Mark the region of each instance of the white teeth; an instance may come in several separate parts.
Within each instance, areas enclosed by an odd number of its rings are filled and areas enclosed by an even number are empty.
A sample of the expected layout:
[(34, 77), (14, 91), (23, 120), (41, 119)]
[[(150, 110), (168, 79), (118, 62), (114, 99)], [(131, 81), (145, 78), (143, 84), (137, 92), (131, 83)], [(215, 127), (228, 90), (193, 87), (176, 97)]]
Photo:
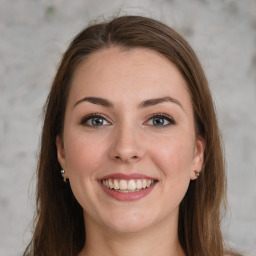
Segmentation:
[(114, 189), (117, 190), (119, 189), (119, 184), (117, 180), (114, 180)]
[(142, 188), (142, 184), (141, 180), (137, 180), (137, 189), (141, 189)]
[(128, 185), (128, 190), (132, 191), (136, 190), (137, 187), (135, 181), (133, 180), (129, 180)]
[(142, 182), (142, 187), (145, 188), (146, 188), (147, 184), (145, 178)]
[(135, 179), (128, 180), (120, 179), (122, 180), (116, 179), (107, 179), (102, 181), (103, 186), (104, 186), (110, 189), (113, 189), (120, 192), (134, 192), (139, 191), (142, 189), (148, 188), (149, 187), (154, 184), (154, 180), (146, 179), (139, 179), (133, 180)]
[(126, 180), (120, 180), (120, 187), (119, 185), (120, 189), (121, 190), (127, 190), (128, 187), (127, 182)]
[[(111, 190), (112, 188), (113, 190), (114, 186), (112, 182), (112, 180), (108, 180), (108, 185), (110, 186), (108, 186)], [(106, 185), (107, 186), (107, 182)]]

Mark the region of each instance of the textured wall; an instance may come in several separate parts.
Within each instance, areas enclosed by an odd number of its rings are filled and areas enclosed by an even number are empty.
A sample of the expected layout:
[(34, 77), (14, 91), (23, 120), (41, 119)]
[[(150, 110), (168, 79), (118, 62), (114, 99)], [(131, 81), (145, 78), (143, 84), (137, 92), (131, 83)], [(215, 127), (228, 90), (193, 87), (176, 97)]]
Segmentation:
[(227, 160), (230, 210), (224, 224), (225, 237), (233, 244), (250, 255), (256, 255), (256, 96), (256, 0), (250, 0), (174, 0), (130, 1), (78, 0), (74, 1), (64, 0), (49, 1), (45, 0), (0, 0), (0, 256), (9, 256), (20, 255), (30, 236), (30, 222), (33, 214), (34, 204), (34, 179), (33, 175), (35, 170), (38, 143), (41, 125), (41, 109), (46, 98), (47, 93), (61, 55), (73, 36), (92, 19), (103, 16), (107, 17), (121, 9), (121, 13), (146, 15), (162, 20), (176, 29), (185, 36), (197, 52), (206, 71), (215, 100), (224, 140)]

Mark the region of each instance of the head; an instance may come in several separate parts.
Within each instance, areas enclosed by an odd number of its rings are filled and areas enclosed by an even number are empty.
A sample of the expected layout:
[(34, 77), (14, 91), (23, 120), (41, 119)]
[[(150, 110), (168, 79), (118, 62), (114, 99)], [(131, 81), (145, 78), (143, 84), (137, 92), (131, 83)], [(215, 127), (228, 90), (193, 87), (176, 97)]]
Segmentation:
[[(170, 63), (183, 80), (191, 105), (193, 120), (193, 131), (195, 138), (202, 142), (204, 163), (199, 170), (201, 174), (198, 179), (192, 179), (187, 185), (187, 191), (179, 206), (179, 212), (178, 229), (180, 242), (187, 255), (209, 254), (214, 247), (217, 255), (223, 255), (223, 248), (220, 227), (220, 207), (225, 194), (225, 174), (218, 126), (211, 94), (202, 68), (195, 53), (182, 36), (167, 26), (157, 21), (147, 18), (136, 16), (123, 16), (111, 21), (92, 25), (79, 33), (71, 43), (63, 57), (54, 80), (45, 108), (45, 117), (41, 145), (41, 153), (38, 168), (38, 219), (34, 241), (34, 248), (38, 245), (45, 248), (44, 243), (47, 244), (48, 250), (57, 254), (56, 247), (62, 247), (61, 255), (66, 255), (67, 251), (76, 253), (82, 249), (85, 239), (83, 210), (74, 196), (69, 184), (63, 183), (60, 171), (62, 167), (58, 160), (58, 155), (55, 142), (57, 137), (57, 145), (63, 143), (65, 119), (69, 98), (75, 78), (81, 67), (94, 56), (98, 54), (107, 54), (111, 49), (126, 54), (136, 51), (146, 51), (161, 58)], [(63, 248), (63, 242), (64, 240), (67, 248)]]

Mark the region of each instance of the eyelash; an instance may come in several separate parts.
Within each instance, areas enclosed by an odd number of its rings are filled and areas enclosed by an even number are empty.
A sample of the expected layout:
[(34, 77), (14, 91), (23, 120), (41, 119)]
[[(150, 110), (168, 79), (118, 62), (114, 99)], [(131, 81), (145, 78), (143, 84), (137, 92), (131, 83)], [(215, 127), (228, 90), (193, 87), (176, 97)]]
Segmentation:
[[(161, 118), (168, 121), (169, 123), (162, 126), (152, 125), (153, 126), (157, 128), (157, 129), (167, 127), (171, 125), (175, 125), (176, 123), (176, 122), (172, 117), (167, 114), (163, 113), (155, 113), (151, 115), (150, 116), (144, 124), (148, 123), (148, 122), (154, 118)], [(92, 119), (95, 118), (103, 119), (109, 123), (110, 123), (108, 120), (110, 118), (108, 118), (104, 115), (100, 113), (94, 113), (89, 115), (88, 115), (82, 118), (80, 124), (89, 127), (95, 128), (99, 128), (104, 125), (102, 125), (96, 126), (98, 125), (90, 125), (85, 122), (87, 122)], [(111, 124), (107, 124), (109, 125)]]
[(109, 119), (104, 115), (100, 113), (95, 113), (88, 115), (83, 118), (82, 119), (80, 123), (80, 124), (85, 126), (97, 128), (97, 126), (89, 125), (85, 123), (88, 122), (90, 119), (95, 118), (103, 119), (109, 123), (111, 123), (107, 120)]
[(165, 125), (161, 126), (157, 127), (159, 126), (154, 126), (159, 129), (170, 126), (171, 125), (175, 125), (176, 123), (176, 122), (170, 115), (163, 113), (155, 113), (151, 115), (150, 116), (147, 120), (146, 123), (153, 119), (154, 118), (158, 118), (162, 119), (160, 118), (167, 120), (169, 123)]

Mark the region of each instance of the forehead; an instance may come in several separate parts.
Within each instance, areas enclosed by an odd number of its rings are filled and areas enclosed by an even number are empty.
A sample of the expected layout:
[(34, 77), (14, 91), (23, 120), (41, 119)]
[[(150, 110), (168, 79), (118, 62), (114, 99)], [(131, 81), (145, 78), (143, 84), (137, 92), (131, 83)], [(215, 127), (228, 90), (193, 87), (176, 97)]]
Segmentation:
[(177, 97), (184, 101), (184, 97), (188, 102), (190, 99), (186, 83), (178, 69), (174, 64), (161, 54), (152, 50), (143, 48), (125, 49), (118, 47), (111, 47), (106, 49), (100, 50), (88, 56), (80, 65), (74, 75), (70, 93), (70, 100), (79, 100), (79, 98), (89, 96), (103, 96), (118, 101), (130, 100), (130, 102), (137, 101), (141, 101), (147, 98), (163, 97), (168, 95)]

